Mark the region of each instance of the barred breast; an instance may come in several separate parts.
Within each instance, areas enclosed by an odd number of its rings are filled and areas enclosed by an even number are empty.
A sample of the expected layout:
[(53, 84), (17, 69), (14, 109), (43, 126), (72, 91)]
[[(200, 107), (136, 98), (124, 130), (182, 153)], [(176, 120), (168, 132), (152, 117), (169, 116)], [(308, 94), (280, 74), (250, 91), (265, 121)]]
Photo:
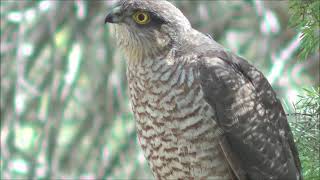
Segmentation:
[(226, 179), (231, 179), (227, 163), (220, 149), (217, 139), (219, 133), (215, 119), (214, 111), (204, 100), (200, 84), (197, 78), (198, 71), (188, 60), (184, 59), (172, 61), (170, 58), (147, 60), (134, 65), (129, 63), (127, 73), (129, 88), (133, 111), (136, 121), (136, 126), (138, 135), (138, 139), (155, 177), (159, 179), (217, 179), (221, 180)]

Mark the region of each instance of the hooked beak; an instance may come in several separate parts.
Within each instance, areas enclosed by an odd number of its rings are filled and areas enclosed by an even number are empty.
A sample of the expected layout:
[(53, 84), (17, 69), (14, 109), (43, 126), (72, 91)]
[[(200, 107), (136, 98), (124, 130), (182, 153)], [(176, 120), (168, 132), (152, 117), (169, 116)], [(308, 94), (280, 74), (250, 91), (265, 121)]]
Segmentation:
[(119, 23), (121, 20), (121, 9), (118, 5), (118, 7), (115, 7), (106, 17), (104, 22), (105, 24), (108, 23)]

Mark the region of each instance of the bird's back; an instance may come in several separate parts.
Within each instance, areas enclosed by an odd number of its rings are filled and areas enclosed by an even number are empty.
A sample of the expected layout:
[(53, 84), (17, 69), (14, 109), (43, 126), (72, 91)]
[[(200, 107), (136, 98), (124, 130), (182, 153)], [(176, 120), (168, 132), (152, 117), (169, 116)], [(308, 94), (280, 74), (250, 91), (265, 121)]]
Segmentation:
[(197, 64), (199, 68), (201, 83), (206, 101), (216, 112), (216, 122), (223, 132), (219, 139), (219, 143), (232, 170), (238, 179), (288, 179), (292, 180), (297, 179), (302, 179), (301, 165), (298, 154), (286, 115), (279, 99), (269, 83), (262, 73), (244, 59), (230, 52), (219, 45), (212, 39), (195, 47), (199, 53)]

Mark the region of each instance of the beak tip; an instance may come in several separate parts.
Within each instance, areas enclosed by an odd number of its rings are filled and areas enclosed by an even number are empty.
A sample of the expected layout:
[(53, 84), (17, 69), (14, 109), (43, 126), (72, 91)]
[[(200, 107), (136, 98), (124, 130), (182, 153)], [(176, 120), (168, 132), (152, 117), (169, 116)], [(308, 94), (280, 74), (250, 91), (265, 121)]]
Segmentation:
[(119, 23), (120, 21), (121, 7), (115, 7), (115, 9), (114, 7), (105, 18), (104, 22), (105, 24), (108, 23)]
[(111, 14), (108, 14), (105, 19), (104, 21), (105, 25), (107, 23), (113, 23), (113, 19)]

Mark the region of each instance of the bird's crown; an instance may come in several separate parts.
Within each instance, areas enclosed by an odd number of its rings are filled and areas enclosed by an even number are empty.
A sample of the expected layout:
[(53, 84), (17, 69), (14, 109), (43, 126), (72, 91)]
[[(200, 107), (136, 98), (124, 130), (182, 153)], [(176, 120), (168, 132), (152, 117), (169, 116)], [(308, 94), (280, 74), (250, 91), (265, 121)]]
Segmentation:
[(106, 18), (105, 21), (111, 23), (128, 23), (127, 20), (133, 20), (136, 24), (134, 25), (144, 25), (146, 26), (153, 23), (154, 24), (166, 23), (178, 28), (179, 30), (191, 27), (189, 22), (187, 18), (183, 15), (181, 11), (169, 2), (165, 0), (120, 0)]

